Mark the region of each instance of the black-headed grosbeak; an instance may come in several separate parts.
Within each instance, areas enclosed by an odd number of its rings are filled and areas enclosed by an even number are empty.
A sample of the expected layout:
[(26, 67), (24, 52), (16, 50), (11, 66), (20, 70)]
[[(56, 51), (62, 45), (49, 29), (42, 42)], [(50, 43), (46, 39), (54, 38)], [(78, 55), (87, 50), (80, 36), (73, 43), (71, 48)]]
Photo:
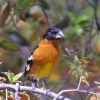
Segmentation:
[(49, 76), (50, 74), (55, 68), (59, 62), (60, 58), (60, 50), (59, 43), (58, 41), (62, 38), (64, 38), (64, 35), (60, 29), (56, 28), (50, 28), (50, 30), (49, 28), (43, 36), (42, 39), (39, 43), (37, 47), (36, 47), (32, 53), (32, 55), (28, 58), (26, 68), (25, 66), (25, 71), (24, 75), (28, 75), (29, 77), (40, 78), (44, 78)]

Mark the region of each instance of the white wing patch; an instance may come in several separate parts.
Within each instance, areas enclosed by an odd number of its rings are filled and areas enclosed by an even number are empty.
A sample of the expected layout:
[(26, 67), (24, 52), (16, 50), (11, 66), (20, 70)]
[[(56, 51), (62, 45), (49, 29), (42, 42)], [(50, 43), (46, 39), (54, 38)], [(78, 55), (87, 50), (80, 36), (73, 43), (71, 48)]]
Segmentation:
[(29, 71), (30, 70), (30, 66), (29, 63), (26, 67), (26, 71)]
[(29, 60), (33, 60), (32, 54), (28, 59)]

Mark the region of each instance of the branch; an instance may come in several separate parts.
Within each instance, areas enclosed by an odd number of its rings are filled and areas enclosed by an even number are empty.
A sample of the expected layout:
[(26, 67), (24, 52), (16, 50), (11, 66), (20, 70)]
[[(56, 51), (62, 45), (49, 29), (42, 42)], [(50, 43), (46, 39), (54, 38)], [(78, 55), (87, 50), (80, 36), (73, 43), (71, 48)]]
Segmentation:
[(57, 99), (61, 94), (71, 92), (76, 92), (87, 93), (96, 95), (100, 95), (100, 93), (99, 93), (92, 91), (90, 92), (86, 90), (82, 90), (74, 89), (66, 89), (68, 90), (63, 90), (58, 93), (57, 97), (52, 100), (57, 100)]
[[(49, 90), (40, 89), (35, 87), (23, 86), (19, 85), (18, 84), (17, 82), (14, 86), (14, 84), (9, 84), (3, 83), (1, 84), (0, 85), (0, 89), (4, 89), (13, 90), (15, 93), (15, 97), (18, 95), (18, 90), (21, 91), (26, 91), (40, 94), (45, 95), (49, 97), (55, 98), (57, 95), (57, 94)], [(67, 98), (62, 97), (64, 96), (59, 96), (58, 99), (61, 100), (71, 100)], [(19, 86), (18, 88), (17, 86), (18, 86)], [(17, 88), (16, 90), (16, 86)], [(15, 99), (16, 99), (17, 98), (15, 98)]]
[(19, 85), (21, 84), (17, 83), (16, 82), (15, 91), (15, 100), (19, 100), (18, 91), (19, 93), (20, 86)]
[(99, 34), (100, 28), (100, 24), (97, 12), (98, 4), (99, 4), (99, 0), (95, 0), (94, 4), (93, 1), (89, 0), (87, 0), (88, 4), (93, 8), (95, 21), (98, 31)]
[(95, 95), (100, 95), (100, 93), (92, 91), (95, 90), (97, 88), (92, 88), (92, 90), (91, 92), (89, 88), (89, 90), (81, 90), (80, 88), (82, 80), (81, 77), (78, 84), (78, 85), (76, 89), (73, 89), (61, 90), (56, 96), (53, 100), (57, 100), (58, 97), (64, 93), (73, 92), (74, 92), (87, 93)]
[[(52, 27), (53, 26), (49, 18), (48, 14), (46, 10), (49, 8), (47, 2), (43, 0), (37, 0), (37, 3), (41, 8), (46, 20), (48, 25), (48, 27)], [(46, 4), (46, 8), (45, 6)]]
[[(54, 25), (52, 25), (52, 22), (49, 18), (48, 14), (46, 10), (49, 8), (47, 7), (43, 7), (45, 6), (43, 5), (47, 5), (45, 1), (43, 0), (37, 0), (37, 4), (39, 4), (41, 8), (46, 20), (48, 24), (48, 27), (54, 27), (52, 26), (57, 27), (63, 30), (64, 28), (68, 27), (71, 21), (68, 15), (66, 16), (64, 16), (64, 18)], [(44, 3), (45, 3), (46, 4), (44, 4)]]

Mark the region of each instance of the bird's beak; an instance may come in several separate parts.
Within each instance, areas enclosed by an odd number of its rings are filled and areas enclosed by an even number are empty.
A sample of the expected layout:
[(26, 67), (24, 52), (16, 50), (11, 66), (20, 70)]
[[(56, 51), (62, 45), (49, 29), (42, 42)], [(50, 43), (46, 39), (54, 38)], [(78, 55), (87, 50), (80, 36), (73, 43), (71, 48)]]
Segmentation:
[(62, 31), (61, 31), (57, 33), (56, 37), (57, 39), (64, 38), (64, 33), (63, 35)]

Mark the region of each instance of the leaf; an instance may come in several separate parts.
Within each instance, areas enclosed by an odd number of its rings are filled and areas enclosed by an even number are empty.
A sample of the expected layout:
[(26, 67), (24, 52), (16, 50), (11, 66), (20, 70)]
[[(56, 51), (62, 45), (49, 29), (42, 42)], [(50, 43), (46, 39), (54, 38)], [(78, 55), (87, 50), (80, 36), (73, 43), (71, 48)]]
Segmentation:
[(23, 74), (23, 72), (20, 73), (16, 75), (14, 73), (10, 72), (3, 72), (8, 78), (8, 79), (10, 83), (15, 83), (20, 77), (21, 79), (21, 77)]
[[(20, 100), (30, 100), (30, 99), (29, 95), (25, 92), (21, 92), (19, 95), (20, 96)], [(32, 100), (38, 100), (38, 97), (34, 95), (32, 96)]]
[(7, 4), (2, 12), (0, 19), (0, 27), (3, 27), (10, 13), (11, 9), (9, 5)]
[(70, 28), (69, 32), (73, 34), (70, 34), (73, 36), (71, 37), (80, 36), (81, 36), (83, 32), (83, 30), (81, 26), (82, 25), (75, 25), (75, 26)]
[(10, 72), (4, 72), (5, 76), (6, 74), (10, 83), (14, 83), (13, 82), (14, 73)]
[(44, 9), (49, 9), (49, 5), (46, 0), (40, 0), (39, 2), (41, 7)]
[(75, 66), (74, 62), (67, 62), (70, 67), (71, 68), (75, 68)]
[(80, 61), (77, 55), (75, 55), (74, 60), (77, 64), (78, 61), (79, 63)]
[(89, 22), (90, 19), (89, 16), (85, 15), (82, 15), (78, 17), (76, 21), (75, 19), (75, 23), (78, 24), (83, 25)]
[(17, 51), (21, 49), (14, 43), (8, 39), (2, 38), (0, 38), (0, 46), (5, 49), (8, 50), (13, 51)]
[(19, 79), (20, 79), (23, 74), (23, 72), (22, 72), (18, 74), (13, 77), (12, 81), (13, 83), (17, 81)]
[(76, 16), (76, 15), (72, 13), (68, 13), (69, 16), (73, 24), (75, 24), (75, 26), (78, 25), (82, 26), (86, 24), (90, 21), (90, 17), (89, 16), (84, 14), (85, 15)]
[(3, 82), (8, 83), (9, 81), (8, 76), (2, 72), (0, 74), (0, 82)]
[(34, 4), (33, 0), (18, 0), (17, 7), (20, 8), (26, 8), (30, 7)]
[(72, 22), (74, 23), (76, 21), (76, 17), (74, 13), (70, 12), (68, 12), (68, 15)]
[(12, 96), (8, 96), (8, 100), (14, 100), (14, 97)]

